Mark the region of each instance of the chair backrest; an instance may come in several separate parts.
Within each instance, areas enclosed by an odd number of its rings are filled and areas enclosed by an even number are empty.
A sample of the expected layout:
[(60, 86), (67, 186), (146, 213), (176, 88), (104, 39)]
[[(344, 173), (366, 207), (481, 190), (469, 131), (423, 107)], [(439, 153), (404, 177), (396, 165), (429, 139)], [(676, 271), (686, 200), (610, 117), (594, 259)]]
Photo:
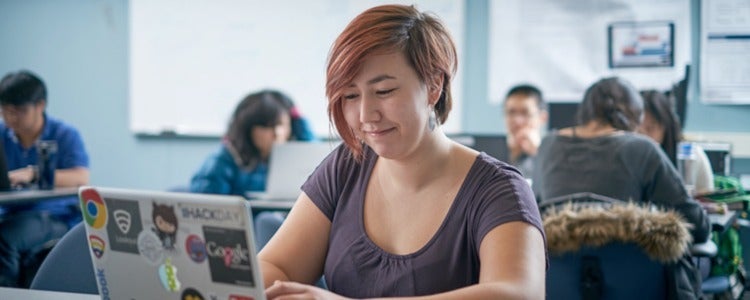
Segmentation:
[(579, 251), (560, 254), (550, 254), (549, 259), (550, 266), (547, 274), (546, 291), (548, 299), (606, 299), (610, 300), (627, 299), (667, 299), (667, 267), (661, 263), (651, 260), (638, 245), (630, 243), (610, 243), (600, 247), (583, 247)]
[(38, 271), (30, 287), (31, 289), (57, 291), (93, 294), (98, 294), (98, 290), (91, 260), (89, 252), (85, 229), (81, 222), (70, 230), (56, 245), (50, 252)]
[(628, 203), (590, 193), (579, 193), (553, 199), (540, 207), (544, 211), (543, 220), (547, 238), (550, 264), (547, 276), (547, 294), (549, 299), (681, 299), (685, 291), (695, 291), (698, 287), (689, 282), (677, 280), (684, 259), (688, 253), (690, 240), (689, 227), (676, 212), (656, 210), (647, 204)]

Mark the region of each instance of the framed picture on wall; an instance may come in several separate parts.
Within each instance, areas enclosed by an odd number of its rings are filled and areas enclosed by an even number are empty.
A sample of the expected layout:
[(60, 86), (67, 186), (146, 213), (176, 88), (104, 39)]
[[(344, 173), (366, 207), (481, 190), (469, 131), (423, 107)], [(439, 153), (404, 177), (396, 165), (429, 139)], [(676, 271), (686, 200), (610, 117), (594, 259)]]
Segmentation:
[(661, 67), (674, 67), (674, 23), (666, 21), (650, 21), (648, 22), (619, 22), (611, 23), (608, 27), (608, 46), (609, 68), (615, 68)]

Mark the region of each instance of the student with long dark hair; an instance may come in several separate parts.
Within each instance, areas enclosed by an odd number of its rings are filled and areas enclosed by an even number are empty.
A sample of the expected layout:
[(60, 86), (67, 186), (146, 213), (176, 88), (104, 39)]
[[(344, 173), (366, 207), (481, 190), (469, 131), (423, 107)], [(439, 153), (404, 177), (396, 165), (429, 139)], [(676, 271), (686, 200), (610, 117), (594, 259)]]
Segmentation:
[(199, 171), (191, 179), (190, 192), (239, 195), (245, 196), (247, 192), (260, 192), (265, 191), (268, 168), (268, 161), (273, 145), (291, 140), (311, 141), (314, 137), (307, 122), (299, 113), (290, 98), (281, 92), (273, 90), (265, 90), (247, 95), (237, 106), (232, 115), (226, 134), (223, 139), (219, 150), (206, 159)]
[[(638, 129), (639, 132), (648, 136), (661, 146), (662, 149), (675, 167), (677, 166), (677, 149), (679, 142), (683, 141), (682, 127), (679, 118), (674, 110), (673, 102), (670, 97), (661, 92), (653, 90), (641, 91), (644, 102), (644, 115), (643, 120)], [(693, 144), (691, 148), (691, 156), (695, 158), (695, 163), (684, 173), (690, 178), (684, 178), (685, 182), (690, 182), (694, 184), (693, 188), (695, 193), (704, 193), (713, 191), (714, 187), (714, 180), (711, 165), (707, 155), (699, 145)]]

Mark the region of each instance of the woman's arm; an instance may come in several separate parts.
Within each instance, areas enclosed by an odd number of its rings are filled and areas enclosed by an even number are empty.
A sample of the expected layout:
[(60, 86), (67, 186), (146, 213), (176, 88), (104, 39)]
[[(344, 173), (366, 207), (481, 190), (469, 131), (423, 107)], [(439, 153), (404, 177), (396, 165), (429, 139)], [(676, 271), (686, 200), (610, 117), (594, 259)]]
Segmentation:
[(259, 262), (266, 287), (271, 286), (276, 280), (301, 282), (310, 284), (319, 279), (322, 274), (328, 247), (328, 237), (331, 225), (330, 221), (320, 210), (305, 193), (301, 193), (285, 221), (276, 233), (259, 254)]
[(690, 230), (694, 243), (703, 243), (709, 238), (711, 226), (710, 221), (703, 207), (689, 195), (679, 174), (671, 162), (661, 150), (662, 149), (655, 148), (650, 156), (643, 154), (646, 158), (644, 164), (653, 169), (644, 178), (646, 185), (644, 192), (644, 199), (661, 206), (673, 209), (681, 214), (694, 227)]
[(479, 253), (481, 267), (479, 284), (452, 291), (435, 295), (415, 298), (416, 299), (545, 299), (545, 293), (546, 255), (544, 242), (541, 232), (530, 224), (518, 221), (507, 223), (496, 227), (487, 234), (480, 245)]
[[(546, 256), (542, 234), (539, 230), (527, 223), (518, 221), (507, 223), (499, 226), (490, 231), (482, 241), (479, 252), (481, 266), (479, 283), (471, 286), (439, 294), (420, 297), (407, 297), (394, 299), (545, 299), (545, 291)], [(267, 295), (269, 299), (284, 295), (296, 295), (302, 297), (325, 299), (347, 299), (313, 286), (300, 284), (292, 282), (277, 282), (267, 289)], [(274, 279), (264, 278), (267, 286), (274, 283)], [(268, 272), (264, 269), (264, 276)]]

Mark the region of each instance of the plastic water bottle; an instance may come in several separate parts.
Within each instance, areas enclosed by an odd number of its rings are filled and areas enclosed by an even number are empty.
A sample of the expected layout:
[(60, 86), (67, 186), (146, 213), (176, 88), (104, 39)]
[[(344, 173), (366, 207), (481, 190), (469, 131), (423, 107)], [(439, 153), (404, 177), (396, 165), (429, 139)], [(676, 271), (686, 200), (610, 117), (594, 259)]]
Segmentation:
[(54, 189), (55, 169), (57, 162), (57, 153), (58, 147), (56, 141), (49, 140), (47, 141), (41, 141), (37, 142), (37, 149), (38, 163), (37, 161), (38, 179), (37, 183), (39, 189)]
[(695, 164), (696, 158), (693, 152), (693, 146), (692, 142), (685, 141), (678, 143), (677, 156), (677, 167), (680, 174), (683, 180), (684, 185), (689, 194), (693, 193), (695, 186), (694, 178), (691, 174)]

